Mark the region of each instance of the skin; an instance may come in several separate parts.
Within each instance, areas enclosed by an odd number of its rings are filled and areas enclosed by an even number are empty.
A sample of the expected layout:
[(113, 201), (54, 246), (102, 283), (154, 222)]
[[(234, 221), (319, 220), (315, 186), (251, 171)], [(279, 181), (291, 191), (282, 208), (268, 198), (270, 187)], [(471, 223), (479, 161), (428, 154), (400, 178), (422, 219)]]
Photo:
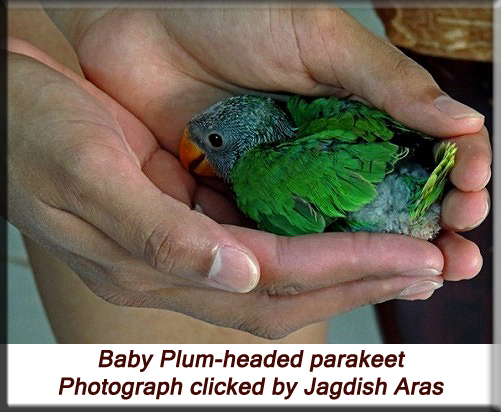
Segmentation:
[[(69, 265), (95, 294), (112, 304), (172, 310), (214, 324), (239, 330), (270, 339), (283, 338), (295, 330), (362, 305), (395, 298), (426, 299), (445, 281), (475, 277), (483, 263), (477, 246), (454, 232), (478, 226), (488, 211), (486, 185), (490, 176), (491, 151), (482, 117), (450, 101), (439, 103), (453, 109), (454, 118), (435, 108), (434, 99), (443, 94), (428, 73), (339, 10), (240, 9), (236, 10), (86, 10), (58, 9), (48, 13), (70, 42), (88, 81), (29, 44), (11, 39), (9, 48), (9, 219), (24, 233), (39, 242)], [(358, 95), (406, 124), (438, 137), (452, 137), (458, 144), (457, 164), (450, 175), (454, 187), (443, 202), (443, 231), (434, 244), (398, 235), (333, 233), (286, 238), (244, 227), (245, 221), (221, 186), (192, 178), (176, 160), (180, 136), (187, 119), (216, 101), (248, 89), (315, 95)], [(224, 285), (208, 279), (217, 246), (228, 245), (238, 250), (232, 265), (222, 263)], [(197, 203), (205, 214), (192, 210)]]

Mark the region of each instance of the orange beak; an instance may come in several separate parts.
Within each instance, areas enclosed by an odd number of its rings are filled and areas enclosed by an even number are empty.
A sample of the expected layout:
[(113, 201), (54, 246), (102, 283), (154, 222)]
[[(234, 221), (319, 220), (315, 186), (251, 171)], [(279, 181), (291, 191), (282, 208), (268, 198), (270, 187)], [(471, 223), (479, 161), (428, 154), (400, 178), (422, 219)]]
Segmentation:
[(216, 176), (214, 169), (209, 163), (203, 151), (190, 138), (188, 129), (184, 128), (183, 135), (180, 144), (179, 155), (180, 161), (183, 167), (191, 173), (201, 176), (211, 177)]

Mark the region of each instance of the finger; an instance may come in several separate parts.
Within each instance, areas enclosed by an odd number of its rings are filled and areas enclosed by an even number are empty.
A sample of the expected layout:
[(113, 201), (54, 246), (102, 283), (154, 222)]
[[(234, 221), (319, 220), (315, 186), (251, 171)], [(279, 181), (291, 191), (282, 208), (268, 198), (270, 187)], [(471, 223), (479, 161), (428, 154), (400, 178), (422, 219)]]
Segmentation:
[[(156, 307), (165, 308), (175, 307), (178, 311), (220, 326), (235, 328), (252, 334), (270, 339), (281, 338), (300, 328), (367, 304), (372, 304), (394, 299), (426, 299), (437, 289), (442, 286), (443, 280), (440, 276), (423, 277), (417, 276), (400, 276), (391, 278), (354, 281), (295, 295), (269, 295), (256, 289), (244, 296), (216, 290), (187, 289), (160, 289), (150, 292), (149, 296), (155, 296)], [(228, 306), (233, 309), (228, 312)], [(212, 304), (206, 305), (207, 300)]]
[[(249, 224), (232, 200), (231, 202), (232, 195), (224, 195), (220, 193), (220, 186), (215, 188), (196, 183), (195, 179), (184, 169), (180, 165), (179, 160), (172, 154), (158, 147), (158, 148), (143, 165), (142, 169), (144, 173), (161, 191), (193, 208), (197, 206), (197, 211), (203, 213), (219, 223), (223, 223), (240, 225)], [(171, 184), (174, 180), (177, 184)]]
[[(197, 290), (202, 291), (201, 296), (210, 297), (214, 289), (198, 289), (199, 283), (190, 279), (182, 279), (174, 276), (170, 277), (150, 267), (143, 261), (134, 257), (104, 234), (91, 225), (80, 218), (65, 211), (45, 205), (38, 216), (42, 216), (51, 222), (50, 226), (53, 231), (43, 243), (50, 246), (51, 250), (65, 261), (80, 277), (87, 286), (97, 295), (109, 303), (125, 306), (160, 308), (188, 313), (205, 320), (204, 314), (208, 312), (206, 299), (201, 299), (200, 305), (191, 303), (190, 291)], [(168, 295), (170, 299), (157, 300), (157, 290), (165, 291), (162, 295)], [(223, 292), (228, 296), (236, 297), (240, 295)], [(197, 311), (193, 313), (189, 310), (195, 307)]]
[(442, 251), (444, 258), (444, 265), (443, 276), (445, 280), (462, 280), (472, 278), (478, 274), (481, 269), (483, 262), (482, 256), (478, 247), (475, 243), (451, 231), (442, 231), (434, 242)]
[(376, 106), (386, 111), (398, 120), (411, 127), (439, 137), (452, 136), (478, 132), (484, 123), (483, 115), (446, 95), (439, 87), (428, 72), (389, 43), (371, 33), (347, 13), (334, 9), (329, 10), (319, 10), (315, 13), (303, 13), (303, 24), (296, 24), (298, 44), (306, 70), (316, 81), (326, 84), (336, 84), (366, 99)]
[[(249, 291), (257, 284), (259, 277), (259, 266), (252, 252), (238, 241), (222, 227), (206, 216), (190, 209), (187, 205), (161, 192), (152, 182), (148, 180), (130, 159), (113, 151), (108, 154), (106, 146), (98, 146), (97, 150), (93, 147), (87, 147), (76, 156), (80, 160), (71, 169), (71, 176), (68, 180), (73, 186), (65, 194), (66, 208), (101, 230), (134, 256), (143, 259), (156, 269), (166, 274), (194, 280), (201, 284), (241, 292)], [(106, 160), (113, 159), (113, 168), (110, 169)], [(106, 131), (102, 131), (104, 141)]]
[(162, 287), (181, 286), (190, 286), (194, 282), (178, 281), (177, 277), (168, 278), (162, 273), (151, 268), (143, 261), (136, 258), (102, 232), (87, 222), (72, 213), (43, 204), (37, 215), (37, 219), (43, 226), (50, 227), (50, 231), (46, 230), (38, 239), (74, 269), (91, 289), (101, 297), (105, 291), (113, 289), (132, 290), (139, 292), (145, 292)]
[(161, 191), (191, 207), (194, 194), (196, 191), (196, 183), (192, 176), (184, 169), (181, 166), (178, 159), (170, 153), (159, 147), (142, 166), (143, 173), (148, 177), (150, 181), (158, 187)]
[(273, 312), (276, 319), (275, 323), (279, 323), (283, 329), (289, 333), (308, 324), (320, 321), (362, 306), (379, 303), (394, 299), (412, 300), (429, 298), (435, 290), (443, 286), (443, 279), (439, 277), (395, 277), (386, 279), (363, 280), (341, 284), (334, 287), (321, 289), (291, 297), (277, 297), (275, 307)]
[(261, 287), (266, 289), (269, 293), (296, 293), (308, 290), (371, 277), (384, 277), (398, 275), (412, 276), (417, 275), (431, 276), (441, 274), (443, 266), (442, 252), (432, 243), (402, 235), (359, 233), (330, 233), (292, 237), (284, 237), (244, 228), (228, 227), (229, 231), (256, 254), (261, 266)]
[(462, 192), (456, 189), (449, 191), (442, 202), (441, 217), (440, 225), (444, 228), (455, 231), (465, 231), (470, 230), (478, 226), (484, 221), (488, 214), (490, 209), (490, 199), (488, 191), (484, 189), (478, 192)]
[(489, 181), (491, 176), (491, 170), (492, 154), (488, 132), (484, 126), (478, 134), (458, 137), (449, 140), (456, 143), (458, 148), (455, 160), (455, 165), (450, 174), (450, 180), (457, 188), (463, 191), (478, 191), (485, 187)]

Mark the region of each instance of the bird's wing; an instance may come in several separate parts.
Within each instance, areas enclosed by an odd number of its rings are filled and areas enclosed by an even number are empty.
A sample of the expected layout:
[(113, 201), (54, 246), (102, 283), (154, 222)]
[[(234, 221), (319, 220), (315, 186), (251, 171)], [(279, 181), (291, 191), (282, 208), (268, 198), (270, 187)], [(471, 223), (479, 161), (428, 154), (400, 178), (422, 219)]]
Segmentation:
[(291, 235), (320, 232), (324, 231), (325, 226), (337, 218), (343, 217), (349, 212), (357, 210), (374, 199), (376, 195), (375, 184), (382, 181), (385, 175), (392, 171), (395, 163), (409, 151), (390, 142), (362, 142), (352, 131), (339, 129), (322, 131), (309, 136), (276, 145), (262, 145), (250, 150), (235, 164), (231, 179), (239, 208), (251, 218), (259, 223), (261, 228), (278, 234)]
[(391, 140), (398, 137), (400, 146), (402, 142), (400, 138), (406, 138), (413, 137), (407, 141), (411, 146), (422, 139), (429, 140), (434, 139), (423, 133), (407, 127), (393, 118), (385, 112), (355, 100), (339, 99), (335, 97), (325, 98), (317, 98), (310, 102), (299, 96), (293, 96), (287, 102), (287, 109), (298, 130), (297, 136), (301, 137), (311, 135), (320, 131), (341, 129), (353, 131), (357, 138), (370, 142)]

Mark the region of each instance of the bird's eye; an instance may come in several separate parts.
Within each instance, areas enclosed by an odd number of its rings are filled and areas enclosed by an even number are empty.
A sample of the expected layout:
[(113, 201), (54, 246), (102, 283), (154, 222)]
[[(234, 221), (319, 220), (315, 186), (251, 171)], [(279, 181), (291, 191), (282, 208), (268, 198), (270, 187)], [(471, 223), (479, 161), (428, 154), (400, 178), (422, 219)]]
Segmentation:
[(222, 138), (219, 134), (213, 133), (208, 136), (208, 139), (210, 143), (213, 147), (221, 147), (223, 143), (223, 139)]

